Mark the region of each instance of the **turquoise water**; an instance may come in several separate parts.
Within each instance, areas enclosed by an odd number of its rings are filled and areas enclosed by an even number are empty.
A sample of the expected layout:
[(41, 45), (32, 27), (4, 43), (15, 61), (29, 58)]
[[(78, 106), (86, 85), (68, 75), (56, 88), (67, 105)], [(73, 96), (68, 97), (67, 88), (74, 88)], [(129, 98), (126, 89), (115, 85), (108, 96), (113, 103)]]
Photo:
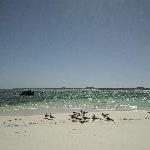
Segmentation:
[(84, 108), (98, 110), (150, 110), (150, 90), (132, 89), (126, 90), (128, 89), (122, 89), (118, 90), (114, 89), (64, 89), (29, 89), (35, 92), (33, 96), (21, 96), (20, 93), (25, 90), (29, 90), (27, 89), (1, 89), (0, 92), (0, 108), (1, 110), (12, 109), (16, 110), (19, 109), (30, 109), (54, 107), (58, 109), (60, 108), (63, 109), (72, 109), (76, 108), (77, 109)]

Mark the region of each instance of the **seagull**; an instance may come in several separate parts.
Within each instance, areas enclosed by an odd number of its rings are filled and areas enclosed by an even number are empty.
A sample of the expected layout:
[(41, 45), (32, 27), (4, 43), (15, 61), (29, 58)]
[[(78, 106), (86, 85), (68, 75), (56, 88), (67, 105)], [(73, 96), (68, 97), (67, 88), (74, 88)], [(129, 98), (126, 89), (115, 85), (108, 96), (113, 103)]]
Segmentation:
[(73, 122), (77, 122), (78, 119), (79, 121), (83, 119), (81, 118), (80, 118), (76, 115), (78, 114), (73, 113), (72, 115), (68, 115), (71, 117), (72, 121)]
[(51, 118), (55, 118), (55, 117), (51, 115), (51, 112), (49, 116)]
[(74, 114), (68, 116), (71, 116), (71, 119), (75, 119), (76, 117)]
[(83, 119), (81, 118), (77, 117), (74, 119), (79, 120), (79, 122)]
[(45, 118), (47, 118), (49, 116), (46, 111)]
[(77, 112), (73, 112), (73, 114), (77, 114)]
[(102, 113), (102, 114), (104, 118), (108, 117), (109, 114), (106, 114)]
[(92, 119), (93, 121), (97, 119), (100, 119), (94, 115), (93, 114)]
[(80, 113), (77, 112), (73, 112), (74, 115), (80, 116)]
[(115, 121), (113, 119), (107, 116), (105, 119), (108, 121)]
[(86, 122), (88, 122), (88, 120), (80, 120), (79, 122), (82, 124)]
[(83, 117), (84, 120), (89, 119), (91, 118), (84, 116)]
[(80, 112), (84, 115), (87, 113), (88, 113), (88, 112), (81, 110)]

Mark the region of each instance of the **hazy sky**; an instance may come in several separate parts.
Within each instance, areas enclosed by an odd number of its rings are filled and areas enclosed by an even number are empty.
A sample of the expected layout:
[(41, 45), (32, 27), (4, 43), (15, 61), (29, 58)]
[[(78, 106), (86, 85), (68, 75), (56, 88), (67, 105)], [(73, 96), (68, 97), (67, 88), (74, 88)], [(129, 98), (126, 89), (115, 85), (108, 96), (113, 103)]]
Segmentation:
[(105, 87), (132, 87), (141, 86), (150, 87), (150, 0), (0, 0), (0, 88), (38, 87), (60, 87), (64, 86), (69, 87), (82, 87), (86, 86)]

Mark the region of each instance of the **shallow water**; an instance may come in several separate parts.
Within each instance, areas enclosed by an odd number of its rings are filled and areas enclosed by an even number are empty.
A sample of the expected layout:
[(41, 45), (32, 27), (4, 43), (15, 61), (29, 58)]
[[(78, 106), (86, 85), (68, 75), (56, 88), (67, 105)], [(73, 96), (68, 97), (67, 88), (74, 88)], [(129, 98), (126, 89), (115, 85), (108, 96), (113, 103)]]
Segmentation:
[(0, 89), (0, 108), (1, 112), (10, 111), (14, 110), (12, 111), (23, 110), (21, 111), (29, 110), (32, 112), (33, 110), (52, 109), (56, 109), (62, 111), (70, 110), (75, 109), (79, 109), (83, 108), (89, 110), (96, 110), (94, 111), (101, 110), (150, 110), (150, 90), (132, 89), (126, 90), (128, 89), (122, 89), (118, 90), (114, 89), (64, 89), (31, 89), (30, 90), (34, 91), (34, 95), (32, 96), (22, 96), (19, 94), (23, 91), (30, 89)]

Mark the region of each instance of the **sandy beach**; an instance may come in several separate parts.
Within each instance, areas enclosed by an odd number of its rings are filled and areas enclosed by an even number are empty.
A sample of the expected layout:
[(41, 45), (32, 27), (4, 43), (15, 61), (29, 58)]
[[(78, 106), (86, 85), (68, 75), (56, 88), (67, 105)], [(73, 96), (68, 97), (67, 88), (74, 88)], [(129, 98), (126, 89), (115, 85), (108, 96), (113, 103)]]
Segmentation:
[(69, 115), (71, 113), (62, 113), (52, 114), (56, 117), (53, 119), (44, 119), (44, 115), (42, 116), (0, 116), (0, 149), (3, 150), (42, 150), (40, 149), (49, 150), (96, 150), (132, 150), (149, 150), (150, 144), (149, 140), (150, 136), (149, 132), (150, 130), (150, 114), (145, 111), (139, 111), (135, 112), (129, 111), (109, 111), (102, 113), (109, 113), (110, 118), (114, 118), (114, 121), (108, 121), (100, 114), (103, 112), (91, 112), (86, 115), (90, 117), (94, 114), (100, 118), (94, 121), (90, 120), (84, 123), (76, 122), (72, 122)]

